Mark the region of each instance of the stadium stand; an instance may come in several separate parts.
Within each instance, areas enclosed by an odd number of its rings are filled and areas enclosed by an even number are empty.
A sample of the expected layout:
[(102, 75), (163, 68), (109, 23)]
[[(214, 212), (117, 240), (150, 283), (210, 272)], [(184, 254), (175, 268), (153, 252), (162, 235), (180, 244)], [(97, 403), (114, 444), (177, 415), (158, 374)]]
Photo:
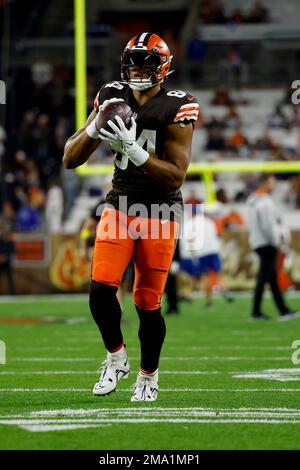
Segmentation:
[[(275, 53), (286, 53), (284, 43), (279, 51), (271, 47), (261, 50), (261, 43), (266, 34), (271, 38), (284, 32), (285, 24), (289, 25), (289, 33), (296, 43), (297, 33), (292, 29), (299, 15), (296, 1), (290, 0), (283, 5), (281, 1), (243, 2), (242, 10), (245, 19), (236, 28), (234, 45), (231, 41), (232, 30), (228, 22), (233, 13), (241, 4), (235, 0), (208, 3), (223, 9), (224, 21), (214, 25), (202, 16), (207, 2), (183, 2), (165, 1), (157, 27), (166, 34), (166, 39), (176, 50), (177, 57), (182, 54), (182, 67), (180, 63), (168, 86), (188, 88), (195, 94), (202, 108), (201, 120), (197, 123), (194, 135), (192, 158), (195, 162), (223, 160), (275, 160), (282, 161), (299, 159), (299, 135), (300, 119), (298, 107), (290, 105), (287, 74), (292, 80), (298, 58), (296, 47), (289, 50), (286, 59), (288, 66), (279, 88), (270, 87), (275, 83), (271, 73), (276, 66)], [(102, 194), (101, 180), (97, 177), (80, 178), (74, 173), (60, 168), (64, 142), (74, 129), (74, 106), (73, 59), (69, 53), (72, 43), (72, 1), (65, 1), (62, 9), (56, 9), (53, 3), (46, 7), (42, 3), (32, 1), (33, 12), (25, 25), (19, 22), (12, 33), (16, 57), (11, 72), (11, 88), (16, 90), (14, 103), (6, 113), (6, 131), (0, 133), (3, 158), (2, 207), (11, 224), (21, 208), (40, 214), (38, 228), (46, 226), (43, 211), (49, 189), (55, 182), (61, 184), (64, 192), (64, 231), (76, 231), (97, 197)], [(132, 8), (137, 26), (146, 11), (151, 28), (157, 7), (155, 2), (132, 2), (125, 0), (121, 2), (110, 2), (110, 7), (87, 4), (87, 40), (90, 68), (88, 72), (88, 109), (90, 110), (99, 84), (108, 79), (118, 77), (119, 72), (114, 61), (107, 60), (108, 45), (117, 51), (122, 47), (128, 31), (121, 27), (122, 11)], [(217, 175), (216, 187), (225, 189), (230, 201), (241, 202), (253, 187), (250, 177), (236, 174)], [(172, 11), (184, 13), (185, 22), (179, 31), (162, 28), (164, 14), (169, 10), (172, 4)], [(294, 191), (286, 176), (280, 175), (276, 198), (284, 204), (287, 191)], [(256, 69), (254, 52), (257, 46), (266, 59), (266, 71), (262, 72)], [(105, 147), (95, 154), (95, 161), (112, 163), (112, 156)], [(265, 17), (259, 21), (249, 20), (249, 13), (255, 4), (257, 9), (265, 9)], [(194, 36), (192, 11), (201, 11), (196, 17), (200, 34)], [(236, 81), (235, 61), (241, 65), (240, 80)], [(21, 6), (13, 3), (14, 12), (22, 14)], [(43, 58), (35, 59), (42, 46), (45, 51)], [(226, 51), (227, 63), (218, 59)], [(203, 198), (202, 182), (199, 180), (199, 194)], [(108, 26), (110, 10), (115, 12)], [(252, 44), (247, 39), (247, 34), (251, 34)], [(195, 66), (194, 73), (185, 74)], [(59, 32), (60, 47), (56, 37)], [(265, 88), (266, 79), (271, 84)], [(193, 49), (187, 49), (188, 42)], [(39, 34), (39, 42), (34, 41)]]

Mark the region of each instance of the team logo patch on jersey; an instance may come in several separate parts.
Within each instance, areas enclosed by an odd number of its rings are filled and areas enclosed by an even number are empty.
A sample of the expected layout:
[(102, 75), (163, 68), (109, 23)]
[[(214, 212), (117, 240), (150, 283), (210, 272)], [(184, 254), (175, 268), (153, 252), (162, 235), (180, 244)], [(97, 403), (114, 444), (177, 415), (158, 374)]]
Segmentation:
[(189, 103), (191, 104), (186, 104), (181, 106), (177, 112), (176, 116), (175, 117), (174, 122), (177, 122), (187, 120), (197, 120), (199, 113), (199, 105), (196, 103)]

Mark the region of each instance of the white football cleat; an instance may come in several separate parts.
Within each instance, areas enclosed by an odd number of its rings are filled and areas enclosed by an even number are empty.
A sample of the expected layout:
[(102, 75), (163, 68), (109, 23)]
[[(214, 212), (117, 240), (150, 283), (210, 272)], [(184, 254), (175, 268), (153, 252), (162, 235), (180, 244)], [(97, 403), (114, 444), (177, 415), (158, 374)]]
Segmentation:
[(96, 383), (93, 389), (93, 395), (98, 396), (106, 395), (112, 392), (116, 389), (118, 381), (122, 379), (127, 379), (130, 371), (130, 366), (128, 357), (125, 348), (123, 348), (122, 351), (115, 353), (107, 353), (107, 357), (105, 361), (103, 361), (101, 369), (101, 374), (99, 379)]
[(133, 395), (130, 402), (143, 401), (156, 401), (158, 392), (158, 371), (154, 372), (156, 373), (149, 375), (140, 373), (139, 371), (138, 375), (137, 380), (133, 387)]

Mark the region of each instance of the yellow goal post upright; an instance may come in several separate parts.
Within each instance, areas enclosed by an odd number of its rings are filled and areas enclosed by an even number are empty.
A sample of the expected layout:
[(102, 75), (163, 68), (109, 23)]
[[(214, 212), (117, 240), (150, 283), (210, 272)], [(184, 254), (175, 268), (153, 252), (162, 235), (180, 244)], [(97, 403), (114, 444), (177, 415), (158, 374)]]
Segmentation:
[[(189, 167), (188, 174), (197, 174), (202, 175), (205, 188), (205, 197), (206, 203), (213, 206), (216, 200), (214, 177), (215, 174), (232, 172), (241, 173), (258, 173), (262, 172), (279, 173), (300, 173), (300, 161), (285, 162), (271, 161), (264, 162), (260, 161), (218, 161), (214, 162), (192, 162)], [(76, 129), (83, 127), (87, 117), (86, 102), (86, 25), (85, 4), (86, 0), (74, 0), (74, 20), (75, 42), (75, 80), (76, 102)], [(92, 164), (90, 165), (86, 163), (77, 169), (77, 173), (81, 176), (98, 175), (108, 175), (113, 173), (113, 165), (99, 164)]]
[(87, 71), (86, 64), (86, 6), (85, 4), (86, 0), (74, 0), (74, 32), (75, 54), (75, 112), (76, 130), (77, 130), (83, 127), (86, 121), (87, 117), (86, 90)]

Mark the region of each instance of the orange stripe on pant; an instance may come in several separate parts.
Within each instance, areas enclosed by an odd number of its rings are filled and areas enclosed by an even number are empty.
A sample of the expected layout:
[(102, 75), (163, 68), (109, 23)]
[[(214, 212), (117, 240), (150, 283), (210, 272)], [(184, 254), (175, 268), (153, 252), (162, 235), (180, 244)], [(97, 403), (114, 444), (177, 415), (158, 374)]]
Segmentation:
[(134, 302), (140, 308), (146, 310), (155, 310), (160, 307), (161, 300), (173, 256), (179, 226), (178, 222), (146, 218), (135, 216), (128, 216), (121, 212), (114, 209), (105, 209), (98, 225), (94, 248), (92, 272), (92, 279), (97, 282), (119, 287), (125, 270), (131, 258), (134, 257), (135, 277), (133, 290)]

